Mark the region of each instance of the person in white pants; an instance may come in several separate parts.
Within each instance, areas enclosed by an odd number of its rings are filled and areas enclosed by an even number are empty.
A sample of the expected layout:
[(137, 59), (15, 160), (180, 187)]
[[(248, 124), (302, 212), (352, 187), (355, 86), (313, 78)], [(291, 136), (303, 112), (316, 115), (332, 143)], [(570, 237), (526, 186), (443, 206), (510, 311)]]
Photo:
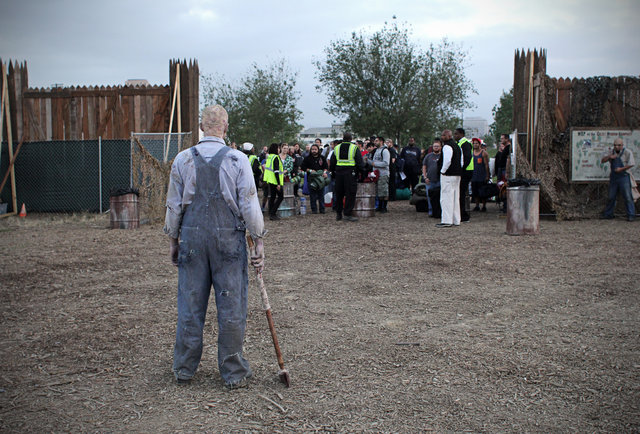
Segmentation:
[(459, 186), (462, 173), (462, 153), (460, 148), (453, 139), (451, 130), (444, 130), (441, 136), (443, 148), (442, 151), (442, 157), (440, 160), (441, 186), (440, 203), (442, 212), (441, 217), (441, 223), (436, 224), (436, 227), (442, 228), (460, 225), (461, 217), (459, 200), (460, 196)]

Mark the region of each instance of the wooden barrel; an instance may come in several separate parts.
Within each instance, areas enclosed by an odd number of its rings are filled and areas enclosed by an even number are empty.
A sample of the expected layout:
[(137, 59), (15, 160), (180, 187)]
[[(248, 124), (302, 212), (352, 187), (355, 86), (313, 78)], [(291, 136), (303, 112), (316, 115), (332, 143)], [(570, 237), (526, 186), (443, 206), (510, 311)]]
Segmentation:
[(373, 217), (375, 214), (376, 183), (358, 183), (354, 208), (353, 213), (354, 216), (364, 218), (369, 217)]
[(277, 214), (280, 218), (284, 218), (294, 216), (296, 215), (296, 205), (294, 195), (294, 187), (291, 182), (285, 181), (283, 188), (284, 192), (283, 196), (284, 196), (283, 200), (278, 209)]
[(510, 235), (530, 235), (539, 234), (540, 229), (539, 224), (539, 185), (529, 186), (507, 187), (507, 225), (506, 232)]
[(135, 229), (139, 228), (138, 195), (132, 193), (110, 197), (110, 229)]

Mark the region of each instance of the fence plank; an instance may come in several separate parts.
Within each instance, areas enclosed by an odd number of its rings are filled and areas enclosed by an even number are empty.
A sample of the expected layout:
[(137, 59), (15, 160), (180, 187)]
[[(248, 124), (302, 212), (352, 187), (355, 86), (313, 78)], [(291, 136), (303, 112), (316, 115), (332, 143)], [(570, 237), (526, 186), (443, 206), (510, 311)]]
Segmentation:
[(68, 99), (69, 106), (68, 110), (69, 122), (69, 130), (67, 133), (67, 137), (71, 140), (79, 140), (80, 138), (78, 125), (78, 102), (76, 98)]
[(121, 110), (121, 133), (120, 137), (125, 137), (130, 136), (131, 129), (130, 126), (131, 113), (130, 112), (130, 96), (121, 96), (121, 102), (120, 106)]
[(83, 140), (90, 138), (89, 131), (89, 104), (90, 106), (89, 98), (84, 97), (81, 99), (82, 103), (82, 126), (81, 135)]
[(51, 98), (45, 99), (43, 118), (46, 130), (46, 135), (45, 140), (53, 140), (53, 130), (52, 121), (53, 113), (52, 102)]

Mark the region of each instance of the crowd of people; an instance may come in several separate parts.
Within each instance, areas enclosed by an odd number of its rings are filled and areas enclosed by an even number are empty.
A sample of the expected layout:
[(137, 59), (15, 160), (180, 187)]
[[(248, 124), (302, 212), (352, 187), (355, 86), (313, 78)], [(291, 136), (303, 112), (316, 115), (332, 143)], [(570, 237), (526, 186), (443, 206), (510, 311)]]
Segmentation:
[[(480, 138), (466, 139), (464, 129), (459, 128), (454, 131), (446, 130), (426, 148), (420, 148), (413, 137), (409, 138), (407, 145), (401, 149), (391, 139), (376, 135), (364, 140), (354, 140), (350, 133), (346, 132), (342, 140), (335, 140), (325, 144), (319, 138), (302, 149), (298, 143), (273, 143), (257, 154), (252, 143), (244, 143), (240, 148), (250, 159), (256, 187), (263, 192), (262, 207), (271, 220), (279, 220), (278, 210), (283, 200), (285, 182), (292, 182), (295, 196), (299, 196), (301, 191), (308, 196), (312, 214), (325, 213), (325, 203), (331, 203), (337, 220), (357, 221), (352, 214), (358, 182), (376, 182), (376, 212), (388, 213), (388, 202), (395, 200), (397, 191), (407, 189), (414, 194), (417, 186), (422, 185), (425, 190), (429, 216), (442, 219), (438, 227), (451, 227), (470, 220), (470, 215), (465, 206), (469, 191), (475, 203), (474, 211), (485, 212), (488, 191), (495, 193), (494, 189), (487, 190), (485, 186), (496, 176), (498, 184), (504, 183), (508, 176), (507, 169), (510, 165), (511, 142), (507, 134), (502, 135), (495, 159), (494, 170), (490, 168), (486, 145)], [(502, 211), (506, 213), (506, 202), (502, 202)], [(329, 201), (324, 200), (328, 193), (332, 193)]]
[[(243, 143), (241, 152), (226, 145), (224, 140), (228, 130), (228, 114), (221, 105), (204, 108), (200, 125), (204, 135), (197, 145), (180, 152), (172, 163), (168, 188), (164, 232), (169, 236), (169, 259), (178, 269), (177, 319), (173, 361), (173, 374), (178, 384), (190, 383), (199, 366), (203, 351), (203, 334), (210, 293), (213, 286), (217, 308), (218, 338), (218, 366), (221, 378), (228, 390), (246, 386), (253, 373), (242, 351), (247, 320), (248, 278), (248, 258), (259, 277), (264, 269), (264, 208), (267, 200), (270, 219), (278, 220), (277, 210), (282, 201), (285, 178), (309, 193), (312, 212), (324, 213), (324, 188), (333, 190), (333, 203), (337, 220), (358, 221), (352, 214), (358, 181), (376, 182), (377, 212), (385, 213), (398, 183), (406, 183), (415, 190), (419, 184), (420, 170), (426, 189), (434, 193), (429, 208), (434, 216), (440, 207), (440, 227), (451, 227), (464, 221), (464, 199), (470, 182), (476, 198), (476, 210), (482, 211), (480, 191), (490, 177), (487, 153), (479, 139), (468, 140), (463, 129), (445, 130), (424, 152), (417, 147), (414, 138), (399, 152), (392, 140), (379, 137), (353, 141), (351, 134), (345, 133), (343, 139), (323, 147), (319, 138), (302, 152), (298, 144), (274, 143), (257, 157), (252, 143)], [(617, 193), (623, 193), (629, 221), (635, 219), (634, 196), (635, 182), (628, 171), (636, 164), (633, 155), (620, 137), (600, 160), (611, 164), (609, 200), (602, 218), (612, 219)], [(500, 181), (509, 177), (510, 142), (507, 135), (502, 135), (494, 172)], [(261, 207), (258, 197), (259, 187), (265, 192)], [(246, 236), (251, 239), (247, 253)]]

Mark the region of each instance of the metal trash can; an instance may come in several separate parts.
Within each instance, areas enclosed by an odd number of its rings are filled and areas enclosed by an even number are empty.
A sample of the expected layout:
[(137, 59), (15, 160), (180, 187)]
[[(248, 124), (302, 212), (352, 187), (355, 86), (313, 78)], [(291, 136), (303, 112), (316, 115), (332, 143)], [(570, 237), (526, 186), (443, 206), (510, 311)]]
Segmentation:
[(296, 215), (296, 206), (294, 194), (294, 186), (290, 181), (285, 181), (283, 187), (283, 200), (280, 205), (278, 209), (277, 214), (280, 218), (284, 218), (291, 217)]
[(534, 235), (539, 234), (540, 229), (539, 224), (539, 196), (540, 190), (539, 185), (521, 185), (523, 186), (507, 187), (507, 221), (506, 232), (510, 235)]
[(374, 217), (375, 213), (375, 207), (376, 185), (375, 183), (358, 183), (354, 207), (352, 214), (353, 216), (363, 218)]
[(139, 218), (138, 199), (139, 193), (137, 189), (127, 188), (113, 188), (110, 193), (110, 229), (135, 229), (139, 228)]

